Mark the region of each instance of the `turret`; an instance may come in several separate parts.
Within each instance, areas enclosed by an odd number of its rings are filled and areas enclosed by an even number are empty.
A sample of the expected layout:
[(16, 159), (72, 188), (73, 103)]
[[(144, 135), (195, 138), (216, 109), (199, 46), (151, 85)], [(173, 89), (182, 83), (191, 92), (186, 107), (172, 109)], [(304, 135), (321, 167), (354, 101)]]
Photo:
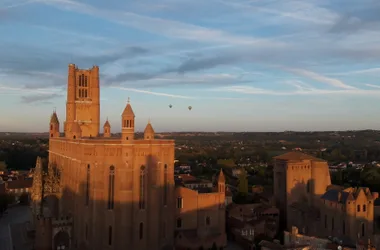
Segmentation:
[(108, 138), (111, 137), (111, 126), (108, 120), (108, 117), (103, 127), (103, 136)]
[(59, 125), (59, 121), (56, 113), (55, 110), (51, 116), (50, 123), (50, 127), (49, 131), (50, 137), (51, 138), (59, 137), (60, 136)]
[(218, 192), (222, 193), (223, 192), (224, 194), (225, 190), (225, 177), (223, 173), (223, 171), (221, 168), (218, 178)]
[(128, 97), (128, 101), (126, 106), (122, 114), (122, 141), (124, 142), (133, 141), (134, 139), (134, 135), (135, 117), (134, 113), (130, 104), (130, 100)]
[(75, 123), (72, 123), (71, 132), (70, 130), (72, 137), (72, 139), (80, 139), (82, 135), (82, 131), (79, 124), (77, 122), (73, 122)]
[(155, 133), (153, 128), (149, 120), (148, 123), (144, 131), (144, 139), (147, 140), (152, 140), (154, 139), (154, 135)]

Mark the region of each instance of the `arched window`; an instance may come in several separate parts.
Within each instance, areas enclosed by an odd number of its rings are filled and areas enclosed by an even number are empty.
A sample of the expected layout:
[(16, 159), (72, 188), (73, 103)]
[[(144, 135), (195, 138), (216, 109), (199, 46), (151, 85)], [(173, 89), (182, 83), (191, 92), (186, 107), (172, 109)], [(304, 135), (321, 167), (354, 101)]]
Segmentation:
[(88, 86), (87, 83), (87, 76), (85, 76), (84, 81), (84, 86), (87, 87)]
[(177, 208), (183, 208), (183, 198), (181, 197), (177, 197)]
[(346, 231), (345, 222), (343, 219), (342, 232), (344, 236), (345, 234), (345, 229)]
[(114, 208), (114, 188), (115, 172), (115, 168), (114, 166), (110, 166), (109, 171), (109, 179), (108, 196), (108, 209), (111, 210)]
[(110, 225), (109, 227), (108, 230), (109, 228), (108, 233), (108, 243), (111, 247), (112, 243), (112, 228)]
[(181, 228), (182, 226), (182, 220), (183, 219), (179, 218), (177, 220), (177, 228)]
[(139, 226), (139, 238), (140, 240), (143, 239), (143, 231), (144, 231), (143, 227), (143, 223), (141, 222)]
[(208, 215), (206, 218), (206, 225), (209, 226), (211, 222), (210, 218)]
[(82, 75), (79, 75), (78, 81), (79, 83), (80, 88), (82, 85)]
[(363, 212), (366, 212), (366, 205), (363, 205)]
[(164, 167), (164, 187), (163, 202), (164, 206), (167, 206), (168, 188), (168, 182), (167, 177), (168, 179), (167, 174), (168, 176), (167, 164), (165, 164)]
[(141, 166), (140, 171), (140, 191), (139, 204), (139, 208), (141, 209), (145, 209), (145, 166)]
[(361, 225), (361, 236), (364, 237), (365, 235), (365, 226), (363, 222)]
[(88, 163), (87, 168), (86, 184), (85, 204), (87, 206), (89, 205), (90, 191), (90, 166)]
[(73, 139), (76, 139), (76, 136), (74, 134)]

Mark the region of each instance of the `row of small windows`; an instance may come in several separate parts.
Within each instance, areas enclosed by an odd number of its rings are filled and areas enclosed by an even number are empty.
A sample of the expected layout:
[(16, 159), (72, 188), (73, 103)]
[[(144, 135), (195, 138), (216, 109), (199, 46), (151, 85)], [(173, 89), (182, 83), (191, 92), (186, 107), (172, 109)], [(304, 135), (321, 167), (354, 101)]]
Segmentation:
[(123, 123), (123, 127), (129, 128), (133, 128), (134, 126), (134, 120), (124, 120)]
[(78, 94), (79, 98), (87, 98), (88, 97), (88, 93), (87, 89), (79, 89), (78, 92), (79, 90)]
[[(357, 205), (357, 212), (360, 212), (361, 211), (361, 206), (359, 205)], [(363, 209), (362, 210), (364, 212), (366, 212), (366, 205), (362, 205)]]
[(83, 73), (82, 75), (79, 75), (78, 83), (80, 87), (86, 87), (88, 86), (88, 82), (87, 78), (88, 80), (87, 75), (86, 77)]
[[(110, 166), (109, 171), (109, 175), (108, 198), (108, 204), (107, 208), (110, 210), (114, 209), (114, 203), (115, 181), (115, 168), (114, 166)], [(140, 168), (140, 183), (139, 204), (139, 208), (141, 209), (145, 209), (145, 204), (146, 190), (145, 185), (146, 187), (146, 170), (144, 165), (143, 164)], [(167, 204), (168, 191), (167, 164), (165, 164), (164, 169), (165, 167), (164, 182), (163, 205), (166, 206)], [(86, 194), (86, 205), (88, 205), (89, 199), (89, 191), (90, 185), (89, 187), (90, 179), (90, 165), (88, 165), (87, 177)]]
[[(112, 226), (109, 226), (108, 229), (108, 245), (111, 246), (112, 246), (113, 240), (113, 233)], [(144, 226), (142, 222), (139, 225), (139, 239), (142, 240), (144, 235), (143, 236), (144, 232)], [(164, 226), (166, 227), (166, 225), (164, 222)], [(165, 232), (165, 229), (164, 230)]]
[[(182, 228), (182, 219), (180, 218), (178, 218), (176, 222), (177, 229), (178, 228)], [(206, 226), (210, 226), (211, 224), (211, 219), (208, 215), (205, 220), (205, 222)]]

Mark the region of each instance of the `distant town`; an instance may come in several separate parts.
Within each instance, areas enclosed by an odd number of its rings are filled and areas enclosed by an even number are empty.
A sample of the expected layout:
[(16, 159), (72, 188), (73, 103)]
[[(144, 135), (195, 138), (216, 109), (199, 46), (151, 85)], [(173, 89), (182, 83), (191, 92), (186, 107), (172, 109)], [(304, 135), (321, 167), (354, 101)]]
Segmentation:
[[(225, 179), (226, 229), (229, 245), (237, 247), (229, 249), (249, 249), (256, 247), (275, 249), (276, 244), (286, 249), (300, 241), (307, 245), (312, 241), (305, 228), (299, 228), (293, 225), (293, 229), (280, 233), (284, 228), (280, 219), (282, 208), (276, 204), (274, 188), (275, 170), (276, 158), (291, 152), (310, 156), (311, 162), (315, 159), (322, 159), (327, 162), (332, 185), (341, 186), (343, 194), (357, 191), (346, 191), (352, 187), (365, 187), (373, 193), (376, 207), (379, 203), (375, 196), (380, 190), (380, 131), (365, 130), (365, 131), (319, 132), (296, 132), (260, 133), (256, 132), (236, 133), (219, 132), (213, 133), (156, 133), (154, 138), (175, 140), (174, 178), (176, 186), (181, 186), (202, 193), (212, 192), (218, 180), (221, 169)], [(37, 157), (47, 157), (47, 150), (49, 146), (49, 134), (7, 133), (0, 133), (0, 213), (3, 217), (7, 216), (7, 208), (14, 206), (24, 206), (30, 203), (34, 171)], [(335, 249), (338, 245), (355, 248), (355, 244), (368, 244), (367, 240), (358, 243), (351, 240), (344, 243), (336, 237), (324, 240), (318, 237), (319, 241), (311, 244), (322, 244), (324, 249)], [(375, 234), (380, 231), (380, 215), (374, 212), (373, 244), (377, 243)], [(145, 138), (143, 133), (135, 133), (135, 138)], [(298, 238), (296, 243), (291, 236), (295, 234)], [(26, 234), (32, 235), (24, 226)]]

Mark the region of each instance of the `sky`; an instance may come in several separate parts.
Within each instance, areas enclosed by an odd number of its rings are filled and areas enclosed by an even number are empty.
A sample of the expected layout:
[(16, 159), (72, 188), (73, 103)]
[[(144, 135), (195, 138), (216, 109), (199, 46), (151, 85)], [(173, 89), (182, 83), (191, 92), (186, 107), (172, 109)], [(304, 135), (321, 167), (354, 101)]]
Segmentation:
[(62, 131), (65, 118), (66, 91), (68, 63), (74, 63), (80, 68), (86, 69), (96, 65), (100, 66), (101, 106), (101, 125), (108, 118), (114, 133), (120, 131), (121, 115), (129, 97), (136, 116), (136, 130), (142, 132), (149, 119), (156, 131), (286, 131), (380, 129), (380, 21), (380, 2), (373, 0), (192, 0), (112, 0), (0, 0), (0, 131), (15, 132), (48, 132), (50, 115), (56, 108)]

